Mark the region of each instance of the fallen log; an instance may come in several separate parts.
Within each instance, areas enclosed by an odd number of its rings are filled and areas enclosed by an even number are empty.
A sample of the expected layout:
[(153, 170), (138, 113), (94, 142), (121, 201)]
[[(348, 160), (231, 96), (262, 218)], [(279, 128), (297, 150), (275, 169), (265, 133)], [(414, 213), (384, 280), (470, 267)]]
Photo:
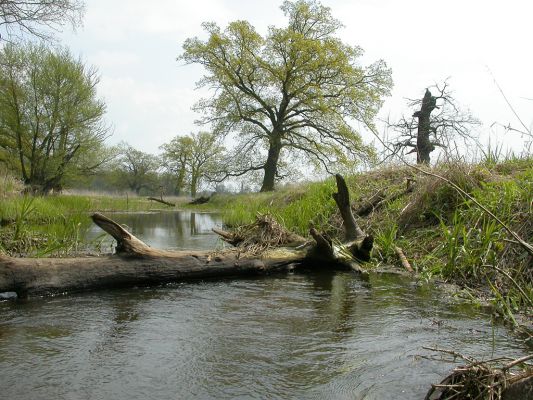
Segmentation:
[(385, 192), (382, 188), (372, 196), (361, 205), (355, 210), (355, 215), (361, 217), (365, 217), (373, 211), (386, 199)]
[(355, 210), (355, 215), (362, 217), (366, 217), (371, 213), (376, 211), (385, 205), (385, 204), (390, 203), (414, 191), (414, 184), (415, 180), (409, 177), (406, 182), (406, 188), (403, 190), (392, 195), (388, 197), (385, 195), (385, 191), (381, 189), (367, 200)]
[(209, 196), (202, 196), (200, 197), (192, 200), (187, 204), (193, 205), (197, 205), (204, 204), (210, 201), (211, 197)]
[(18, 296), (41, 295), (105, 288), (159, 284), (178, 281), (255, 275), (286, 271), (301, 267), (348, 268), (362, 272), (359, 266), (359, 261), (368, 259), (371, 251), (373, 240), (371, 236), (365, 236), (357, 224), (351, 213), (346, 211), (349, 206), (348, 191), (342, 177), (337, 176), (339, 192), (333, 195), (339, 206), (345, 207), (341, 212), (345, 220), (346, 243), (335, 243), (325, 235), (311, 229), (315, 244), (308, 242), (298, 247), (282, 247), (266, 248), (259, 254), (236, 248), (217, 252), (209, 251), (172, 251), (152, 248), (137, 238), (116, 222), (97, 212), (91, 216), (93, 222), (113, 237), (117, 241), (116, 254), (98, 257), (58, 258), (13, 258), (0, 255), (0, 292), (16, 292)]
[(161, 198), (161, 199), (153, 197), (148, 197), (147, 199), (149, 200), (158, 202), (164, 204), (168, 206), (175, 207), (175, 203), (171, 203), (166, 201)]
[(242, 257), (239, 249), (232, 249), (217, 253), (210, 251), (169, 251), (152, 248), (134, 236), (117, 223), (99, 213), (91, 216), (94, 222), (117, 240), (116, 254), (98, 257), (62, 258), (13, 258), (0, 255), (0, 292), (16, 292), (18, 296), (35, 295), (42, 295), (102, 288), (160, 284), (175, 281), (262, 274), (284, 271), (305, 259), (305, 250), (286, 252), (281, 249), (274, 249), (260, 257)]

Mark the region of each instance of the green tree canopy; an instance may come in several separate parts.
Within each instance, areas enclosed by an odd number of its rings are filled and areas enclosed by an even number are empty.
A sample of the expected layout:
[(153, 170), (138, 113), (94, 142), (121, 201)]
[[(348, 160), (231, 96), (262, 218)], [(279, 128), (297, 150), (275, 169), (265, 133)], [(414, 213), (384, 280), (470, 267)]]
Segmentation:
[(224, 150), (216, 136), (208, 132), (200, 132), (196, 134), (194, 132), (187, 136), (177, 136), (168, 143), (161, 146), (163, 153), (163, 161), (168, 170), (176, 175), (176, 191), (179, 196), (187, 180), (190, 185), (190, 190), (191, 196), (195, 197), (198, 189), (203, 181), (209, 176), (216, 174), (221, 168), (220, 163)]
[(252, 170), (264, 170), (264, 176), (261, 191), (273, 190), (279, 163), (289, 153), (297, 153), (329, 171), (337, 164), (350, 164), (368, 155), (371, 149), (363, 144), (360, 134), (353, 126), (356, 121), (371, 124), (382, 103), (382, 98), (388, 94), (392, 86), (391, 72), (381, 59), (365, 68), (358, 62), (363, 52), (361, 48), (343, 43), (336, 35), (341, 26), (340, 22), (332, 17), (330, 9), (313, 0), (299, 0), (294, 2), (285, 1), (281, 7), (288, 19), (287, 27), (271, 27), (264, 38), (247, 21), (234, 21), (224, 31), (214, 23), (204, 23), (203, 27), (209, 35), (206, 41), (194, 37), (185, 41), (183, 54), (178, 58), (188, 63), (202, 64), (207, 72), (197, 86), (215, 89), (215, 95), (198, 103), (195, 108), (203, 113), (202, 123), (211, 123), (216, 135), (237, 134), (238, 144), (231, 159), (239, 162), (237, 166), (233, 163), (225, 176), (238, 176)]
[(108, 131), (103, 119), (106, 107), (104, 103), (97, 98), (96, 86), (99, 81), (96, 69), (85, 66), (81, 60), (76, 60), (66, 49), (52, 50), (42, 45), (29, 44), (20, 46), (7, 45), (0, 52), (0, 142), (1, 156), (18, 171), (25, 184), (37, 186), (44, 193), (62, 185), (65, 174), (90, 170), (101, 164), (100, 149)]
[(160, 165), (159, 161), (156, 156), (141, 151), (122, 141), (118, 146), (117, 152), (118, 154), (116, 169), (118, 170), (118, 175), (119, 185), (125, 185), (139, 195), (142, 189), (154, 190), (157, 180), (157, 170)]

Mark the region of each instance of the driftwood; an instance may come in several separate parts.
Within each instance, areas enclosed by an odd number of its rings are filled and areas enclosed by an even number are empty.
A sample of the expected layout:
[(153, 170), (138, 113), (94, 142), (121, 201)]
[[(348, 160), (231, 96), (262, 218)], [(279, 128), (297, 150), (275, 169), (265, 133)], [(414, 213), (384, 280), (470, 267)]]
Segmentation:
[(304, 244), (298, 247), (265, 248), (259, 255), (236, 248), (217, 252), (203, 251), (171, 251), (152, 248), (134, 236), (116, 222), (98, 213), (92, 215), (93, 221), (117, 241), (116, 254), (98, 257), (58, 258), (13, 258), (0, 255), (0, 292), (16, 292), (19, 296), (32, 295), (41, 295), (103, 288), (158, 284), (175, 281), (244, 276), (286, 271), (301, 267), (349, 268), (360, 271), (358, 260), (369, 260), (373, 237), (364, 235), (349, 210), (349, 200), (348, 191), (342, 177), (337, 176), (339, 192), (333, 195), (342, 213), (344, 220), (346, 243), (335, 243), (326, 236), (311, 228), (311, 234), (316, 244)]
[(386, 199), (385, 193), (383, 189), (381, 189), (373, 195), (367, 200), (364, 201), (355, 211), (355, 215), (360, 217), (364, 217), (368, 215), (373, 211), (379, 207)]
[(175, 207), (175, 203), (171, 203), (164, 200), (162, 198), (148, 197), (147, 199), (149, 200), (158, 202), (172, 207)]
[(408, 260), (403, 251), (400, 247), (396, 246), (395, 245), (394, 250), (400, 261), (402, 265), (408, 272), (413, 273), (414, 271)]
[(365, 217), (371, 213), (379, 209), (385, 205), (385, 204), (390, 203), (414, 191), (414, 184), (415, 180), (411, 178), (407, 178), (406, 183), (406, 188), (403, 190), (392, 195), (388, 197), (385, 194), (384, 189), (381, 189), (368, 199), (363, 202), (354, 212), (357, 216), (361, 217)]
[(209, 196), (201, 196), (201, 197), (194, 199), (187, 204), (194, 205), (198, 205), (208, 203), (211, 197)]
[(288, 231), (277, 222), (271, 215), (266, 214), (264, 215), (260, 214), (256, 216), (256, 221), (250, 224), (241, 226), (236, 229), (232, 232), (228, 232), (220, 229), (215, 228), (211, 229), (220, 236), (222, 240), (234, 246), (237, 246), (245, 249), (249, 252), (256, 253), (262, 250), (273, 247), (280, 247), (280, 246), (293, 248), (307, 244), (308, 240), (292, 232)]
[(533, 359), (533, 354), (517, 359), (509, 359), (504, 357), (483, 361), (479, 361), (461, 354), (456, 351), (429, 347), (422, 348), (453, 356), (453, 361), (459, 358), (467, 362), (468, 364), (456, 367), (447, 377), (438, 384), (433, 384), (424, 400), (480, 399), (493, 400), (519, 400), (533, 399), (533, 372), (532, 365), (526, 362)]

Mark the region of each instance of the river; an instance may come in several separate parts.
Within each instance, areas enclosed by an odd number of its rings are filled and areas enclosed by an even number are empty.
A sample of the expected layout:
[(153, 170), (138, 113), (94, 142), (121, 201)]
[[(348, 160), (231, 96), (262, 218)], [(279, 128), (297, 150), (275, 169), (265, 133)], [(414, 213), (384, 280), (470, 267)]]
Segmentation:
[[(324, 272), (243, 279), (175, 284), (159, 287), (110, 290), (0, 303), (0, 399), (235, 399), (422, 399), (431, 384), (440, 380), (454, 364), (424, 358), (431, 355), (423, 346), (440, 346), (483, 359), (500, 355), (522, 356), (531, 350), (505, 327), (493, 322), (483, 309), (447, 295), (432, 284), (422, 284), (400, 276), (372, 274), (367, 281), (349, 272)], [(129, 226), (136, 235), (153, 246), (171, 248), (214, 248), (218, 240), (209, 230), (220, 223), (220, 217), (205, 214), (183, 213), (158, 213), (154, 214), (114, 214), (113, 218)], [(99, 236), (96, 229), (87, 236), (92, 242)], [(106, 241), (102, 246), (111, 247)]]

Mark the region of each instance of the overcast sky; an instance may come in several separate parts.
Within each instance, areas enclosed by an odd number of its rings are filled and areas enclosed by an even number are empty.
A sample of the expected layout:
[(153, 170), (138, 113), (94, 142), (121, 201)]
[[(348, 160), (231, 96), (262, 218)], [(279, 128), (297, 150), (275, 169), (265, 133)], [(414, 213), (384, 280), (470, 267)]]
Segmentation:
[[(491, 72), (526, 124), (530, 126), (533, 120), (533, 74), (532, 28), (533, 0), (448, 0), (444, 2), (416, 0), (323, 0), (323, 4), (331, 7), (333, 15), (345, 24), (339, 36), (348, 44), (361, 46), (365, 51), (363, 62), (367, 64), (378, 59), (384, 59), (393, 70), (394, 90), (382, 108), (381, 116), (395, 118), (405, 111), (405, 98), (420, 97), (427, 86), (450, 77), (450, 84), (456, 98), (485, 124), (480, 130), (485, 140), (496, 132), (489, 126), (495, 122), (519, 126), (494, 83)], [(279, 7), (282, 1), (208, 0), (185, 1), (181, 0), (86, 0), (85, 24), (75, 32), (65, 32), (59, 36), (60, 41), (86, 62), (97, 67), (100, 73), (99, 95), (105, 99), (108, 108), (107, 119), (115, 128), (109, 143), (116, 143), (123, 140), (144, 151), (156, 153), (159, 146), (176, 136), (200, 130), (193, 122), (198, 117), (190, 107), (207, 92), (195, 91), (195, 83), (203, 74), (201, 67), (181, 64), (176, 60), (187, 37), (203, 36), (202, 21), (214, 21), (224, 28), (230, 20), (247, 19), (263, 35), (269, 25), (285, 26), (286, 20)], [(523, 145), (518, 134), (507, 134), (504, 141), (518, 150)]]

